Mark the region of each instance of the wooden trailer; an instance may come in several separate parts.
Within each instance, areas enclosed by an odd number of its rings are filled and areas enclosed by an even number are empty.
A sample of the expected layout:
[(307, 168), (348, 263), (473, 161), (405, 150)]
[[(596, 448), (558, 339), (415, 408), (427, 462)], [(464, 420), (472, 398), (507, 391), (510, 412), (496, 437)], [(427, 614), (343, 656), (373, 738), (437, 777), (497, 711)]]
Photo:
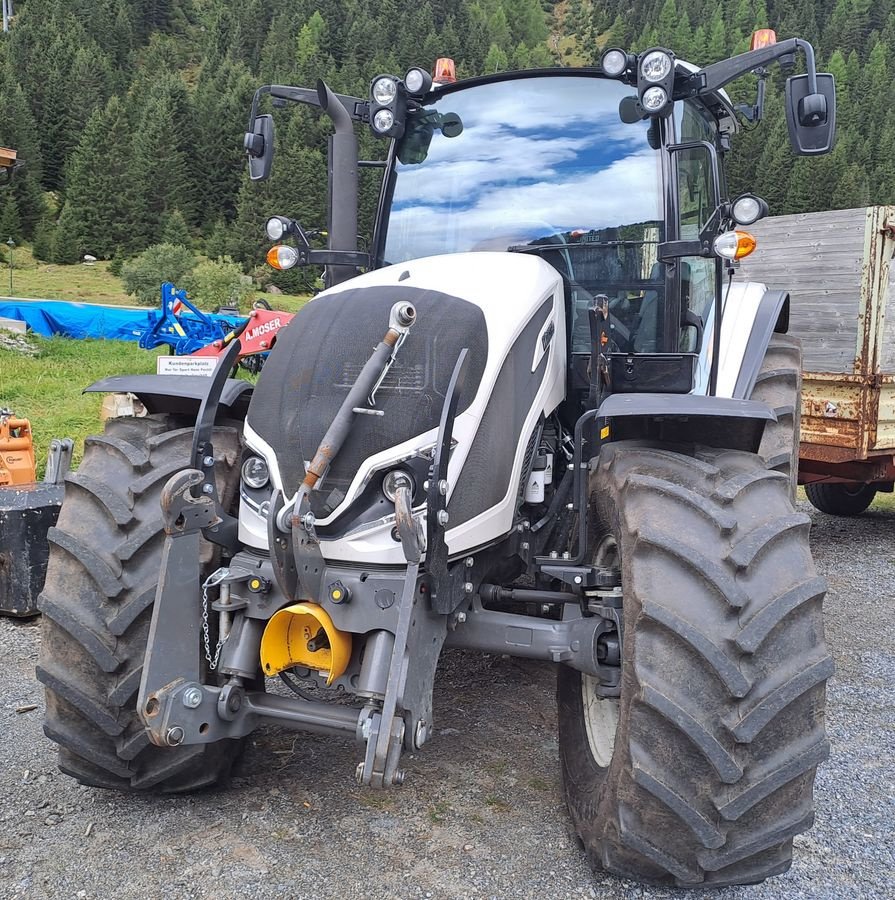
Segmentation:
[(803, 347), (803, 376), (799, 478), (813, 504), (826, 512), (849, 515), (864, 511), (878, 491), (892, 491), (895, 475), (895, 206), (872, 207), (766, 218), (747, 229), (759, 240), (757, 250), (743, 262), (737, 277), (790, 291), (790, 333), (801, 338)]

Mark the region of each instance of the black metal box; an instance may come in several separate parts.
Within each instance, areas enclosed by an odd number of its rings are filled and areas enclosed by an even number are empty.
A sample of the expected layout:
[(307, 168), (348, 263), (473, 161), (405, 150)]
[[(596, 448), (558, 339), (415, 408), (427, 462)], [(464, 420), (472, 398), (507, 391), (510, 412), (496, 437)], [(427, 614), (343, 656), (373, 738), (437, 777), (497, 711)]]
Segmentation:
[(610, 358), (610, 384), (613, 393), (689, 393), (693, 388), (697, 354), (685, 353), (611, 353)]
[(35, 483), (0, 488), (0, 613), (20, 617), (32, 616), (38, 612), (37, 600), (45, 580), (49, 551), (47, 537), (48, 529), (56, 524), (64, 492), (64, 485)]

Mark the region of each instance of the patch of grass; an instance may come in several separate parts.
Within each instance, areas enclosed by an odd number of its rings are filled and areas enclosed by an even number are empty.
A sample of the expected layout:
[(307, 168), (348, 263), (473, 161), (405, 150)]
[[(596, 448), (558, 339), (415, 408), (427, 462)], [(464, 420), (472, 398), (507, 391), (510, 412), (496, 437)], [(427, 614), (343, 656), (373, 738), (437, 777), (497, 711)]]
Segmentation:
[(60, 265), (39, 263), (34, 260), (27, 248), (15, 248), (13, 259), (12, 286), (10, 291), (9, 269), (8, 262), (0, 267), (0, 295), (20, 298), (51, 299), (129, 306), (136, 305), (134, 298), (127, 295), (120, 278), (108, 273), (108, 262), (98, 262), (92, 265)]
[(373, 790), (360, 794), (352, 795), (365, 807), (381, 811), (393, 811), (395, 802), (391, 795), (382, 791)]
[(442, 824), (445, 820), (450, 808), (448, 803), (442, 801), (436, 803), (429, 809), (428, 816), (430, 821), (434, 824)]
[(494, 795), (490, 795), (485, 798), (486, 805), (493, 810), (499, 812), (507, 812), (511, 809), (510, 804), (505, 801), (501, 798)]
[(140, 349), (136, 343), (115, 341), (33, 337), (33, 342), (41, 352), (34, 358), (16, 352), (0, 349), (0, 407), (7, 406), (31, 421), (39, 479), (42, 475), (50, 442), (54, 437), (75, 439), (73, 466), (82, 458), (84, 437), (103, 431), (100, 416), (103, 394), (81, 394), (82, 389), (95, 381), (111, 375), (153, 373), (156, 367), (155, 358), (165, 350), (149, 351)]
[[(157, 356), (167, 351), (164, 347), (150, 352), (140, 349), (136, 343), (100, 340), (47, 339), (29, 335), (29, 339), (41, 352), (32, 358), (16, 352), (0, 349), (0, 407), (7, 406), (31, 421), (39, 478), (43, 477), (48, 449), (51, 439), (69, 437), (75, 440), (73, 467), (82, 459), (84, 437), (103, 431), (99, 415), (104, 395), (80, 393), (84, 387), (104, 377), (122, 374), (143, 374), (155, 372)], [(52, 299), (123, 306), (136, 306), (135, 299), (127, 294), (120, 279), (108, 272), (109, 262), (98, 262), (92, 265), (51, 265), (36, 261), (26, 245), (13, 250), (12, 292), (9, 288), (8, 256), (0, 264), (0, 297), (9, 295), (19, 298)], [(276, 308), (293, 313), (307, 302), (309, 296), (262, 295)]]
[[(10, 296), (22, 299), (45, 299), (127, 306), (137, 306), (136, 298), (128, 295), (120, 278), (109, 272), (109, 261), (99, 261), (90, 265), (79, 264), (69, 265), (46, 264), (36, 260), (27, 245), (13, 249), (12, 290), (10, 286), (8, 255), (0, 265), (0, 296)], [(305, 295), (278, 295), (256, 294), (267, 300), (273, 308), (291, 312), (297, 311), (309, 298)], [(204, 308), (200, 297), (198, 301), (199, 308)]]
[(257, 294), (256, 297), (263, 297), (270, 304), (273, 309), (293, 313), (297, 312), (301, 308), (311, 299), (311, 295), (279, 295)]
[(539, 791), (548, 791), (552, 790), (552, 786), (551, 782), (536, 776), (528, 779), (527, 784), (531, 789)]
[(870, 508), (872, 509), (876, 508), (885, 510), (895, 512), (895, 493), (888, 493), (878, 492)]
[(498, 758), (485, 763), (485, 768), (497, 777), (502, 777), (506, 775), (509, 770), (509, 763), (504, 758)]

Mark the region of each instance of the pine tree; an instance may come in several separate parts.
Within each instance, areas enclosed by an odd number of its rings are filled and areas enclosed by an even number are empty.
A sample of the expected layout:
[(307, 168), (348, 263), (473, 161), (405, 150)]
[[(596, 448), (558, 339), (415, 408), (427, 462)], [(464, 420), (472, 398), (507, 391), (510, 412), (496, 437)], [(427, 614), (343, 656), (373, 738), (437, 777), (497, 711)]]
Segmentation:
[(766, 143), (756, 168), (758, 175), (753, 190), (767, 201), (772, 215), (780, 215), (789, 211), (786, 202), (793, 165), (793, 155), (788, 143), (785, 123), (779, 115), (774, 125), (768, 130)]
[(222, 217), (231, 221), (235, 213), (236, 199), (245, 163), (241, 139), (255, 83), (251, 75), (241, 63), (225, 58), (217, 68), (207, 65), (203, 66), (194, 97), (195, 119), (195, 144), (193, 150), (196, 178), (203, 187), (201, 194), (201, 223), (212, 223)]
[(192, 248), (193, 244), (193, 237), (187, 224), (179, 209), (175, 208), (164, 216), (161, 231), (161, 243), (176, 245)]
[(67, 189), (55, 242), (55, 258), (58, 262), (79, 260), (86, 252), (101, 258), (110, 258), (118, 245), (127, 243), (131, 236), (130, 176), (129, 155), (130, 142), (124, 110), (116, 95), (111, 98), (104, 108), (95, 112), (89, 119), (79, 143), (70, 160), (66, 175)]
[(727, 34), (720, 6), (716, 6), (714, 10), (708, 32), (706, 47), (706, 56), (702, 64), (709, 64), (718, 61), (727, 55)]
[(195, 225), (201, 204), (200, 194), (194, 174), (195, 167), (192, 108), (184, 84), (178, 76), (170, 75), (159, 80), (147, 98), (134, 136), (131, 197), (134, 206), (132, 246), (137, 248), (157, 242), (161, 232), (163, 216), (175, 209), (180, 210), (188, 224)]
[(866, 169), (858, 165), (852, 164), (847, 166), (844, 172), (840, 177), (830, 199), (829, 208), (840, 209), (863, 207), (873, 202), (870, 193), (870, 187)]
[(44, 203), (41, 185), (42, 163), (37, 128), (22, 88), (14, 77), (10, 63), (5, 59), (0, 59), (0, 145), (15, 149), (20, 160), (24, 162), (24, 167), (16, 173), (10, 186), (4, 190), (15, 199), (22, 234), (27, 237), (31, 236), (44, 211)]
[(6, 192), (0, 202), (0, 240), (5, 241), (12, 238), (16, 243), (21, 243), (23, 236), (22, 224), (15, 197), (12, 193)]
[(325, 21), (319, 12), (315, 11), (308, 21), (301, 29), (298, 35), (295, 74), (299, 84), (314, 84), (318, 78), (325, 78), (328, 72), (332, 62), (326, 53), (328, 28)]
[(486, 75), (502, 71), (508, 68), (508, 59), (507, 55), (496, 43), (492, 43), (487, 54), (484, 66)]

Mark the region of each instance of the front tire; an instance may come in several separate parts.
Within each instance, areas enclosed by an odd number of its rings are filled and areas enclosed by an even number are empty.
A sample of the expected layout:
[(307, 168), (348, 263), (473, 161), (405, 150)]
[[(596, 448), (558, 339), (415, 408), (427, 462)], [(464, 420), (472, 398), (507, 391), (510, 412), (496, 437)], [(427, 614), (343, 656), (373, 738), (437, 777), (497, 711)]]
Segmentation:
[(854, 516), (863, 513), (873, 501), (877, 493), (877, 488), (870, 484), (830, 483), (810, 483), (805, 485), (806, 496), (811, 504), (820, 511), (828, 514), (840, 516)]
[[(86, 439), (84, 460), (76, 473), (67, 474), (65, 496), (56, 527), (49, 532), (50, 552), (46, 582), (40, 598), (42, 640), (37, 675), (46, 688), (45, 734), (59, 746), (59, 768), (85, 785), (121, 790), (179, 792), (205, 787), (226, 777), (241, 745), (238, 741), (163, 749), (151, 744), (135, 707), (161, 563), (164, 536), (160, 503), (161, 490), (172, 475), (189, 465), (193, 428), (180, 428), (165, 416), (109, 420), (103, 435)], [(235, 427), (215, 428), (216, 481), (223, 504), (230, 504), (238, 482), (239, 438)], [(216, 563), (216, 548), (202, 541), (202, 562), (207, 569)]]
[(834, 669), (824, 641), (821, 605), (826, 583), (816, 575), (808, 544), (808, 518), (793, 511), (788, 477), (769, 470), (760, 456), (734, 451), (704, 450), (690, 453), (633, 442), (620, 442), (604, 447), (591, 478), (594, 515), (615, 538), (621, 559), (624, 615), (621, 690), (614, 744), (610, 757), (593, 744), (587, 676), (563, 667), (558, 680), (560, 750), (565, 794), (573, 820), (594, 867), (643, 882), (689, 886), (715, 886), (756, 882), (790, 868), (793, 837), (813, 823), (813, 785), (816, 766), (829, 755), (824, 729), (825, 682)]

